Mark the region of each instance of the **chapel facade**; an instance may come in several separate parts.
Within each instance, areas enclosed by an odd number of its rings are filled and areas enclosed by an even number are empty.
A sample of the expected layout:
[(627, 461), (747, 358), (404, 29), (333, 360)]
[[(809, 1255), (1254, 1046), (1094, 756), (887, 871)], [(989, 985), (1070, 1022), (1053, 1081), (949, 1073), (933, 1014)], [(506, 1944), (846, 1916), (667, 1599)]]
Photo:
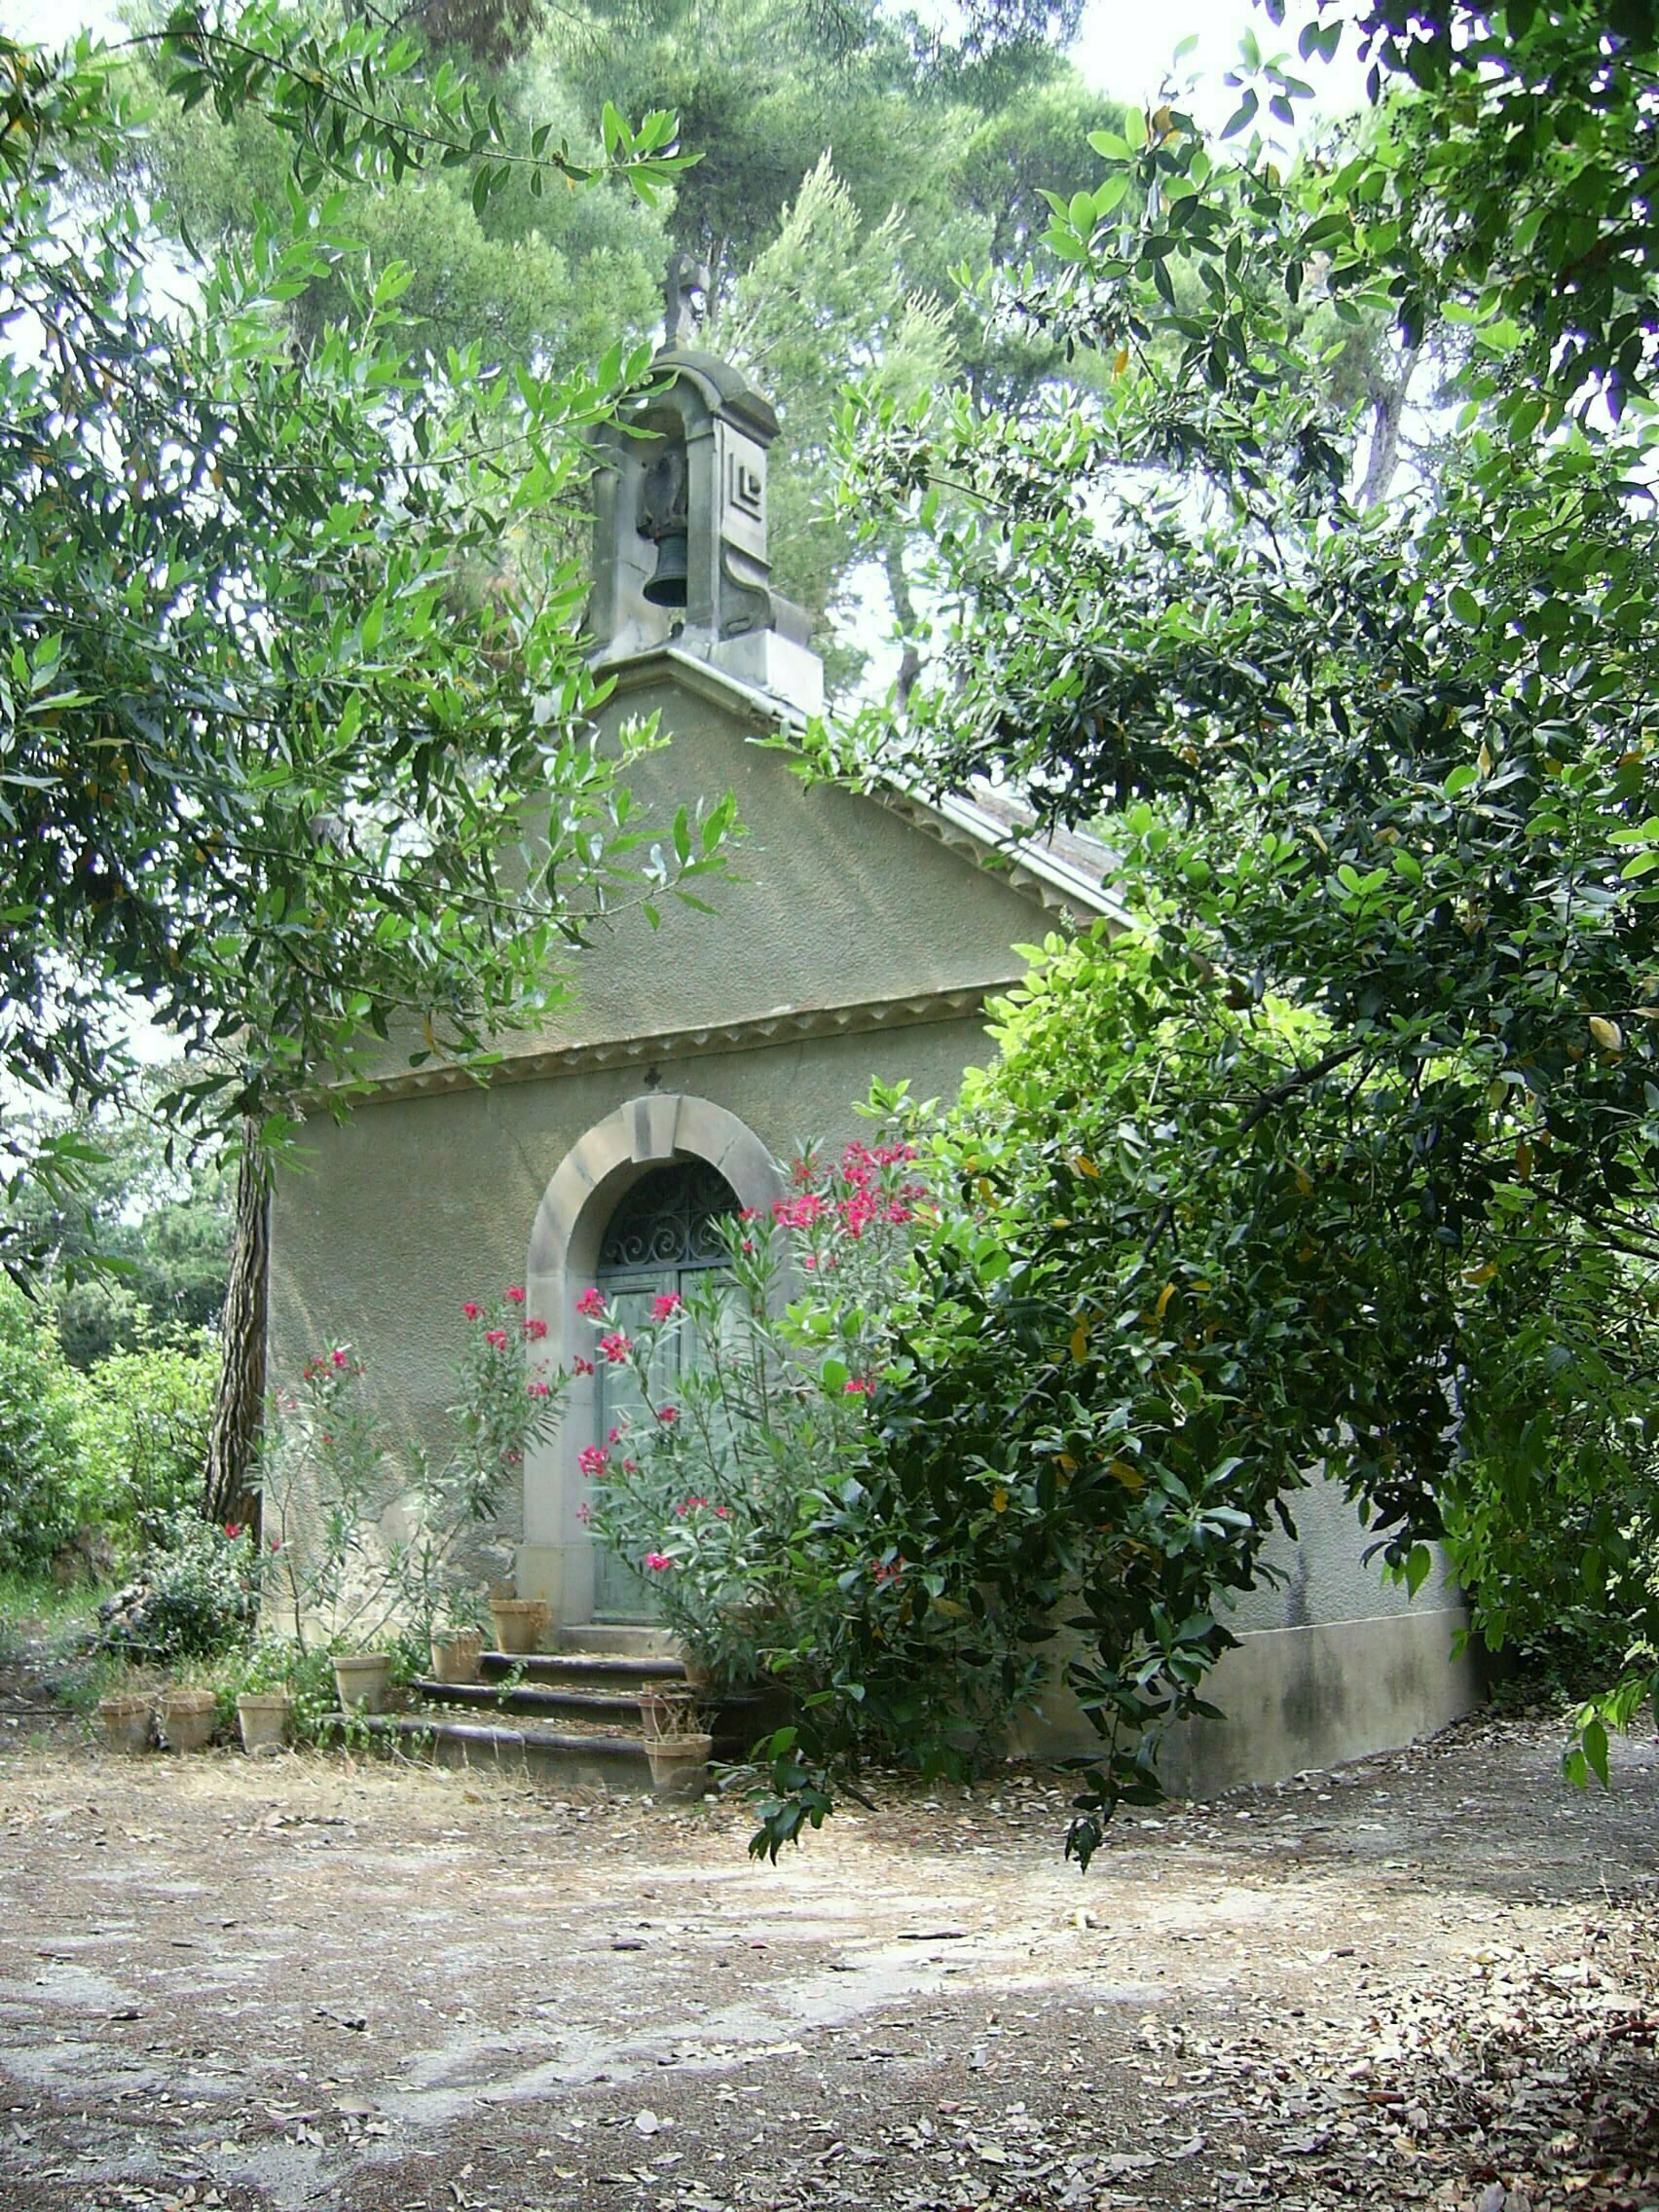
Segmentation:
[[(615, 685), (601, 715), (607, 736), (635, 715), (657, 713), (671, 741), (631, 775), (637, 817), (668, 827), (680, 802), (732, 793), (747, 831), (712, 916), (667, 902), (656, 931), (630, 915), (603, 925), (554, 1027), (509, 1041), (487, 1085), (457, 1069), (389, 1067), (344, 1124), (318, 1113), (306, 1132), (305, 1165), (282, 1178), (273, 1205), (270, 1372), (276, 1382), (323, 1341), (351, 1342), (386, 1419), (413, 1438), (434, 1423), (448, 1394), (461, 1301), (521, 1282), (556, 1363), (585, 1348), (574, 1301), (596, 1281), (628, 1311), (718, 1256), (714, 1223), (729, 1208), (768, 1206), (781, 1188), (775, 1162), (808, 1141), (839, 1146), (862, 1129), (853, 1110), (874, 1078), (947, 1098), (986, 1053), (985, 1003), (1021, 977), (1020, 943), (1117, 912), (1100, 855), (1023, 837), (1002, 810), (968, 796), (932, 805), (901, 788), (875, 794), (803, 783), (779, 745), (823, 704), (823, 675), (802, 615), (773, 588), (767, 553), (767, 468), (779, 423), (770, 405), (733, 365), (682, 339), (673, 309), (651, 393), (604, 439), (596, 480), (591, 657)], [(1230, 1717), (1192, 1728), (1164, 1765), (1177, 1789), (1262, 1781), (1405, 1742), (1448, 1721), (1477, 1695), (1467, 1663), (1452, 1656), (1462, 1615), (1456, 1592), (1434, 1579), (1412, 1602), (1367, 1567), (1351, 1509), (1331, 1485), (1299, 1502), (1300, 1544), (1283, 1547), (1284, 1586), (1247, 1595), (1211, 1693)], [(496, 1534), (497, 1570), (550, 1606), (552, 1642), (595, 1652), (646, 1651), (662, 1641), (638, 1580), (596, 1549), (585, 1529), (580, 1456), (615, 1419), (601, 1376), (578, 1377), (555, 1441), (528, 1456), (521, 1490)], [(1036, 1752), (1088, 1750), (1094, 1737), (1069, 1698), (1056, 1692), (1020, 1746)]]

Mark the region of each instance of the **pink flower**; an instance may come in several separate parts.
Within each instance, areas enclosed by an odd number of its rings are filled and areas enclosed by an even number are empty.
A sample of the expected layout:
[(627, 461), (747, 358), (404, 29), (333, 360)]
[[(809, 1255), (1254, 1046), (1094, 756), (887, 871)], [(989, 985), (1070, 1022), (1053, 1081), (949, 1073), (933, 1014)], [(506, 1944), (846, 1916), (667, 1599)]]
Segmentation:
[(669, 1556), (658, 1551), (645, 1554), (644, 1565), (652, 1571), (661, 1572), (672, 1568), (675, 1561)]
[(663, 1322), (681, 1309), (682, 1301), (679, 1293), (670, 1292), (658, 1294), (653, 1303), (652, 1317), (655, 1322)]
[(481, 1316), (482, 1309), (478, 1303), (471, 1301), (467, 1301), (462, 1304), (462, 1314), (469, 1320), (476, 1320)]
[(592, 1508), (585, 1499), (577, 1508), (576, 1515), (579, 1524), (585, 1527), (591, 1524), (592, 1518)]
[(638, 1472), (637, 1464), (632, 1458), (624, 1458), (622, 1462), (623, 1469), (626, 1473), (633, 1474)]
[(533, 1317), (525, 1320), (523, 1324), (523, 1333), (528, 1340), (538, 1342), (544, 1340), (547, 1334), (547, 1326), (544, 1320)]
[(844, 1394), (865, 1395), (869, 1393), (874, 1386), (869, 1379), (853, 1377), (847, 1380), (844, 1386)]
[(540, 1399), (547, 1398), (550, 1394), (550, 1385), (545, 1380), (533, 1380), (527, 1385), (527, 1392), (531, 1397)]
[(713, 1509), (717, 1518), (725, 1520), (730, 1518), (730, 1510), (727, 1506), (719, 1505)]
[(507, 1343), (507, 1336), (505, 1331), (501, 1329), (493, 1329), (485, 1332), (485, 1342), (496, 1349), (504, 1349)]
[(507, 1287), (504, 1295), (507, 1301), (515, 1305), (523, 1305), (526, 1294), (522, 1286)]
[(573, 1374), (581, 1376), (592, 1376), (595, 1372), (595, 1365), (593, 1361), (579, 1356), (571, 1361), (571, 1370)]
[(239, 1539), (241, 1533), (241, 1525), (238, 1523), (226, 1523), (224, 1532), (228, 1539), (235, 1540)]
[(604, 1317), (606, 1303), (603, 1295), (597, 1287), (590, 1287), (576, 1300), (576, 1311), (586, 1318), (597, 1319)]
[(336, 1370), (345, 1370), (349, 1364), (348, 1354), (344, 1348), (336, 1347), (331, 1354), (332, 1364)]
[(582, 1449), (578, 1456), (578, 1464), (583, 1475), (596, 1480), (604, 1474), (608, 1464), (608, 1453), (599, 1445), (591, 1445)]
[(680, 1416), (678, 1409), (672, 1406), (665, 1406), (657, 1410), (657, 1418), (660, 1423), (671, 1424), (679, 1419)]
[(269, 1551), (273, 1556), (281, 1550), (281, 1538), (274, 1537), (269, 1540)]
[(608, 1445), (618, 1445), (621, 1441), (621, 1431), (618, 1426), (614, 1425), (608, 1429), (607, 1441)]
[(598, 1350), (608, 1363), (615, 1364), (623, 1362), (632, 1348), (631, 1340), (619, 1331), (608, 1335), (600, 1340)]

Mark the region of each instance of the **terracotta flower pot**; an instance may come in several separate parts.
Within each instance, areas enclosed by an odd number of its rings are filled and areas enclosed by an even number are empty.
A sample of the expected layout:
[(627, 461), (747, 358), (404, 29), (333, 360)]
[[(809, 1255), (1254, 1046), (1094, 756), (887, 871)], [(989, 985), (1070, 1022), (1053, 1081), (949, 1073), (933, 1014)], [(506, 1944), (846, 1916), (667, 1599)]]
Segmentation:
[(285, 1690), (242, 1693), (237, 1700), (240, 1730), (244, 1751), (250, 1754), (280, 1748), (284, 1740), (292, 1708), (291, 1698)]
[(97, 1706), (98, 1722), (106, 1747), (126, 1754), (137, 1754), (149, 1749), (152, 1725), (152, 1706), (149, 1697), (128, 1693), (119, 1693), (104, 1697)]
[(647, 1744), (683, 1740), (696, 1732), (691, 1725), (695, 1715), (694, 1702), (685, 1690), (643, 1689), (638, 1700), (643, 1734)]
[(709, 1764), (713, 1750), (713, 1737), (705, 1733), (646, 1741), (654, 1793), (677, 1799), (696, 1799), (705, 1794), (709, 1785)]
[(479, 1631), (466, 1630), (432, 1636), (430, 1640), (431, 1664), (434, 1677), (441, 1681), (459, 1684), (476, 1683), (479, 1679), (483, 1638)]
[(172, 1688), (164, 1693), (158, 1703), (157, 1717), (160, 1734), (166, 1748), (179, 1753), (205, 1750), (211, 1739), (217, 1722), (217, 1700), (212, 1692), (204, 1689)]
[(498, 1651), (514, 1655), (528, 1655), (535, 1652), (549, 1617), (549, 1608), (541, 1600), (491, 1598), (490, 1608)]
[(386, 1710), (389, 1689), (392, 1661), (389, 1654), (382, 1653), (336, 1654), (332, 1664), (342, 1707), (348, 1711), (355, 1710), (378, 1714)]

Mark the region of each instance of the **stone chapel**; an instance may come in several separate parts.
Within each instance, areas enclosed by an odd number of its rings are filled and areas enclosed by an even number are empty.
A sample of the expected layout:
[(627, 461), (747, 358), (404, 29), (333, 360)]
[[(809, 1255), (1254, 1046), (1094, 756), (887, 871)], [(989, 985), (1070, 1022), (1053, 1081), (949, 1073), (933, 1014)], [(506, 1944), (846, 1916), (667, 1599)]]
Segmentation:
[[(631, 426), (607, 432), (596, 481), (591, 656), (615, 681), (605, 723), (654, 711), (671, 738), (633, 777), (638, 813), (668, 823), (682, 799), (732, 792), (748, 830), (713, 918), (668, 902), (658, 931), (624, 916), (578, 964), (576, 994), (546, 1034), (514, 1036), (487, 1087), (452, 1068), (389, 1068), (343, 1124), (319, 1113), (305, 1131), (306, 1167), (281, 1179), (273, 1204), (270, 1373), (276, 1381), (323, 1342), (350, 1341), (386, 1418), (416, 1435), (446, 1402), (461, 1300), (521, 1282), (559, 1362), (580, 1346), (573, 1301), (595, 1281), (618, 1297), (655, 1293), (719, 1256), (709, 1223), (728, 1208), (767, 1205), (779, 1188), (774, 1161), (807, 1139), (838, 1146), (861, 1130), (852, 1109), (875, 1077), (946, 1097), (986, 1051), (984, 1003), (1022, 975), (1018, 944), (1115, 911), (1104, 853), (1081, 841), (1036, 842), (985, 796), (926, 803), (898, 786), (877, 795), (802, 783), (776, 745), (823, 704), (822, 669), (800, 611), (772, 588), (767, 554), (767, 457), (779, 429), (774, 410), (739, 370), (681, 335), (672, 296), (669, 336)], [(1453, 1658), (1457, 1594), (1432, 1578), (1413, 1602), (1380, 1582), (1350, 1510), (1333, 1487), (1303, 1499), (1285, 1585), (1246, 1599), (1211, 1693), (1229, 1718), (1196, 1726), (1165, 1764), (1173, 1788), (1199, 1790), (1269, 1779), (1402, 1743), (1448, 1721), (1476, 1696), (1468, 1662)], [(547, 1601), (553, 1646), (599, 1653), (648, 1652), (659, 1640), (633, 1578), (597, 1551), (582, 1523), (579, 1453), (608, 1427), (602, 1377), (579, 1381), (556, 1442), (529, 1457), (499, 1541), (520, 1594)], [(1030, 1751), (1087, 1750), (1094, 1740), (1078, 1711), (1059, 1695), (1026, 1732)]]

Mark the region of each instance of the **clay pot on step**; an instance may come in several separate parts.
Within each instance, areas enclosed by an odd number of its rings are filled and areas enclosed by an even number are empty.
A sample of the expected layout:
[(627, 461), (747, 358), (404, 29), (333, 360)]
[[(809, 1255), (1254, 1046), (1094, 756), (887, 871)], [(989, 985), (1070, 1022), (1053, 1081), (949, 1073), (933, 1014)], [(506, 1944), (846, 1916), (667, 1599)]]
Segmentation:
[(496, 1638), (496, 1647), (503, 1653), (521, 1656), (533, 1654), (537, 1650), (549, 1617), (549, 1608), (543, 1600), (492, 1597), (489, 1603)]
[(480, 1632), (473, 1630), (457, 1630), (444, 1634), (434, 1633), (430, 1640), (432, 1674), (439, 1681), (457, 1684), (472, 1684), (479, 1680), (483, 1640)]
[(237, 1698), (239, 1724), (244, 1751), (251, 1754), (278, 1750), (284, 1742), (292, 1708), (292, 1701), (287, 1692), (279, 1690), (268, 1692), (246, 1692)]
[(199, 1751), (205, 1749), (211, 1740), (217, 1721), (217, 1700), (210, 1690), (173, 1687), (164, 1692), (157, 1705), (157, 1718), (160, 1735), (166, 1749), (179, 1752)]
[(129, 1693), (116, 1693), (99, 1700), (97, 1717), (105, 1747), (130, 1756), (145, 1751), (150, 1746), (153, 1716), (151, 1700), (145, 1696)]
[(696, 1700), (689, 1688), (648, 1687), (641, 1690), (638, 1701), (643, 1734), (647, 1744), (678, 1741), (696, 1734)]
[(338, 1693), (344, 1710), (378, 1714), (385, 1712), (388, 1698), (392, 1664), (391, 1655), (384, 1653), (336, 1654), (332, 1662)]
[(702, 1798), (709, 1787), (709, 1764), (713, 1751), (713, 1737), (705, 1733), (646, 1740), (654, 1794), (677, 1801)]

